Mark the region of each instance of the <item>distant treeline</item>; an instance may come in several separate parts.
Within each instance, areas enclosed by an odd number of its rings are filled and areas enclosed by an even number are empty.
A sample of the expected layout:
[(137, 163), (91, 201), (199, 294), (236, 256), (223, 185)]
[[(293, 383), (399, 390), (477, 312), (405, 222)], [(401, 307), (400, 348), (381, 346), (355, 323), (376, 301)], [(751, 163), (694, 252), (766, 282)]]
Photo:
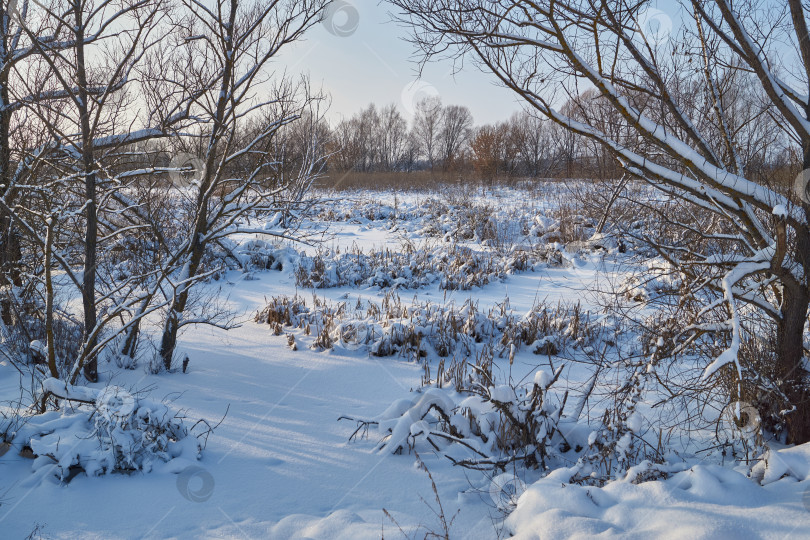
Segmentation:
[[(395, 103), (380, 107), (373, 104), (331, 126), (323, 118), (317, 130), (326, 142), (324, 147), (330, 154), (326, 169), (329, 173), (380, 173), (430, 171), (433, 178), (448, 178), (461, 173), (486, 181), (513, 178), (582, 178), (607, 179), (621, 176), (620, 166), (601, 146), (545, 118), (523, 111), (495, 124), (476, 125), (471, 111), (465, 106), (443, 104), (438, 97), (428, 97), (418, 102), (410, 123), (399, 111)], [(788, 144), (781, 140), (775, 128), (760, 130), (747, 151), (745, 166), (756, 174), (773, 180), (792, 173), (798, 158), (790, 153)], [(618, 118), (615, 123), (595, 92), (587, 91), (566, 103), (564, 108), (573, 115), (591, 119), (598, 118), (606, 131), (621, 129), (622, 123)]]

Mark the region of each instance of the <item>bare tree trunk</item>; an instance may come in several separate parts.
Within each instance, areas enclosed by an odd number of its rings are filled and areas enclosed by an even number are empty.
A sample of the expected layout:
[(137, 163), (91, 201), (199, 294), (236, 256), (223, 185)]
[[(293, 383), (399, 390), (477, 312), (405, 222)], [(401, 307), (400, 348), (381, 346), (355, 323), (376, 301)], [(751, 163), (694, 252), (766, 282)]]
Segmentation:
[[(85, 185), (85, 256), (82, 289), (82, 296), (84, 316), (84, 346), (87, 351), (95, 348), (97, 338), (93, 337), (97, 321), (96, 298), (97, 235), (98, 231), (97, 212), (96, 179), (93, 146), (88, 99), (85, 57), (82, 3), (76, 2), (73, 7), (77, 30), (76, 39), (76, 74), (78, 86), (79, 109), (82, 146), (82, 161)], [(96, 354), (85, 359), (84, 375), (90, 381), (95, 383), (98, 379)]]
[(197, 199), (197, 211), (191, 243), (189, 261), (182, 276), (183, 282), (173, 298), (165, 324), (161, 342), (160, 354), (166, 371), (170, 370), (173, 356), (176, 348), (180, 319), (186, 308), (190, 287), (200, 265), (205, 248), (203, 241), (208, 229), (208, 210), (212, 183), (216, 181), (216, 176), (220, 174), (217, 161), (220, 138), (224, 135), (225, 120), (234, 69), (232, 50), (234, 26), (238, 2), (237, 0), (230, 0), (229, 20), (226, 29), (225, 43), (227, 54), (217, 104), (208, 144), (204, 174), (201, 179)]
[(140, 335), (140, 327), (141, 317), (148, 307), (154, 296), (150, 293), (141, 303), (136, 314), (135, 318), (126, 334), (125, 340), (120, 352), (125, 355), (134, 358), (137, 350), (138, 339)]
[[(20, 273), (18, 264), (21, 258), (20, 240), (13, 226), (11, 217), (7, 212), (0, 210), (0, 286), (17, 286), (21, 285)], [(0, 302), (0, 318), (6, 326), (10, 326), (14, 323), (13, 310), (10, 295), (5, 295)]]
[[(160, 354), (164, 367), (168, 372), (171, 368), (172, 362), (177, 343), (181, 317), (186, 308), (188, 300), (190, 288), (190, 283), (186, 282), (181, 286), (181, 290), (174, 297), (167, 316), (161, 340)], [(202, 250), (200, 250), (200, 254), (197, 258), (192, 252), (192, 262), (196, 259), (196, 263), (194, 271), (189, 270), (188, 277), (189, 279), (196, 274), (196, 268), (201, 260)]]
[(179, 327), (178, 310), (179, 306), (173, 303), (168, 313), (161, 340), (160, 354), (163, 362), (164, 368), (168, 371), (170, 370), (177, 341)]
[(777, 326), (777, 374), (785, 386), (784, 394), (797, 409), (787, 415), (788, 443), (800, 444), (810, 441), (810, 397), (803, 367), (804, 349), (803, 345), (804, 327), (807, 320), (810, 296), (801, 286), (785, 287), (784, 298), (781, 312), (782, 319)]
[[(3, 192), (1, 196), (7, 196), (11, 190), (10, 186), (12, 174), (11, 166), (10, 127), (12, 111), (10, 107), (9, 84), (9, 67), (7, 58), (3, 58), (0, 74), (0, 188)], [(20, 239), (14, 229), (11, 216), (4, 211), (0, 211), (0, 285), (7, 286), (21, 286), (21, 278), (19, 268), (19, 262), (21, 258)], [(13, 323), (11, 300), (7, 295), (0, 303), (0, 317), (5, 325), (9, 325)], [(4, 32), (2, 38), (4, 51), (9, 51), (8, 35)]]
[(54, 291), (51, 271), (54, 230), (56, 223), (56, 216), (51, 216), (47, 222), (47, 229), (45, 245), (45, 278), (46, 300), (46, 324), (47, 358), (49, 370), (52, 377), (59, 378), (59, 373), (56, 362), (55, 347), (55, 341), (53, 319)]
[[(808, 309), (810, 309), (810, 291), (806, 283), (797, 282), (793, 279), (785, 279), (781, 312), (781, 320), (777, 325), (777, 351), (778, 373), (786, 386), (785, 394), (796, 410), (787, 415), (788, 435), (788, 442), (798, 444), (810, 442), (810, 393), (807, 388), (810, 383), (807, 379), (803, 366), (804, 354), (804, 329), (808, 319)], [(806, 280), (810, 274), (810, 234), (806, 230), (804, 234), (797, 234), (793, 257), (801, 265)], [(810, 170), (810, 138), (803, 140), (803, 169)], [(810, 223), (810, 204), (804, 203), (804, 210), (807, 217), (807, 223)], [(810, 105), (806, 113), (810, 118)]]

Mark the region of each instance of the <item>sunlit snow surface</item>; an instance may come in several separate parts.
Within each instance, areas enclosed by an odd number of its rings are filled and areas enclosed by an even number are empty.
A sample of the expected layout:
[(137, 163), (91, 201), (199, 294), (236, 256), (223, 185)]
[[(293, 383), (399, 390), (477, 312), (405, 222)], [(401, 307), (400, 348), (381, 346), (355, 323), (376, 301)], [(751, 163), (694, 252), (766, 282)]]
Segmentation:
[[(147, 375), (140, 365), (134, 372), (103, 365), (103, 382), (130, 388), (152, 387), (149, 398), (158, 401), (167, 396), (192, 419), (205, 418), (214, 423), (228, 413), (209, 441), (198, 466), (181, 475), (158, 468), (153, 473), (91, 477), (80, 474), (67, 485), (32, 476), (31, 462), (11, 450), (0, 458), (0, 538), (25, 538), (38, 524), (43, 538), (230, 538), (365, 539), (423, 537), (428, 531), (441, 532), (430, 480), (416, 465), (416, 456), (374, 451), (378, 439), (348, 441), (356, 425), (337, 421), (340, 415), (373, 418), (420, 386), (421, 366), (398, 357), (375, 358), (362, 350), (335, 349), (320, 353), (304, 347), (291, 352), (283, 336), (273, 336), (267, 327), (252, 322), (252, 316), (271, 296), (296, 294), (293, 270), (244, 273), (234, 271), (208, 286), (218, 288), (244, 323), (230, 332), (203, 326), (190, 329), (182, 336), (180, 353), (190, 357), (189, 373)], [(433, 453), (420, 454), (436, 483), (447, 520), (453, 519), (450, 538), (488, 539), (513, 535), (519, 538), (810, 538), (809, 452), (796, 449), (781, 461), (784, 471), (762, 487), (736, 470), (697, 460), (667, 480), (638, 484), (617, 481), (601, 489), (566, 484), (561, 470), (545, 478), (529, 477), (515, 512), (505, 520), (491, 494), (492, 479), (457, 468)], [(566, 268), (543, 268), (508, 276), (504, 281), (467, 291), (443, 291), (436, 285), (401, 292), (402, 299), (461, 304), (470, 297), (487, 307), (508, 300), (515, 312), (528, 311), (535, 302), (581, 301), (586, 307), (598, 308), (594, 289), (616, 281), (625, 268), (620, 260), (582, 256)], [(312, 230), (329, 225), (328, 247), (341, 249), (400, 248), (403, 236), (418, 242), (423, 224), (402, 219), (393, 231), (389, 220), (371, 220), (358, 216), (350, 220), (311, 222)], [(496, 208), (549, 205), (542, 196), (506, 191), (486, 196)], [(314, 291), (333, 301), (381, 298), (380, 288), (358, 290), (342, 287)], [(19, 374), (5, 362), (0, 362), (0, 398), (11, 399), (19, 387)], [(512, 369), (530, 375), (545, 363), (543, 358), (521, 351)], [(427, 195), (397, 195), (397, 205), (404, 210), (422, 203)], [(392, 194), (360, 194), (358, 198), (390, 201)], [(571, 385), (586, 375), (570, 370)], [(312, 290), (298, 290), (299, 294), (311, 298)], [(384, 507), (399, 525), (382, 512)]]

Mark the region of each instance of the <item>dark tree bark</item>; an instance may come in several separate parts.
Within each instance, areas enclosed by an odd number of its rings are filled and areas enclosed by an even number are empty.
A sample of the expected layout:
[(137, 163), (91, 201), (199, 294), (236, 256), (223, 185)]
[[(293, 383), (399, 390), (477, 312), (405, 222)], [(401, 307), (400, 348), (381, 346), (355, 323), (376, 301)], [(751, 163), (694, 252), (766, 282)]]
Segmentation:
[[(75, 2), (73, 8), (76, 25), (76, 77), (81, 136), (81, 158), (83, 169), (85, 196), (85, 237), (82, 291), (84, 335), (84, 348), (91, 351), (96, 345), (97, 338), (95, 333), (97, 322), (96, 293), (97, 253), (98, 233), (97, 198), (93, 134), (90, 117), (90, 107), (88, 102), (87, 77), (84, 41), (85, 41), (83, 18), (83, 7), (81, 2)], [(85, 359), (84, 374), (89, 381), (94, 382), (98, 381), (97, 358), (94, 354)]]

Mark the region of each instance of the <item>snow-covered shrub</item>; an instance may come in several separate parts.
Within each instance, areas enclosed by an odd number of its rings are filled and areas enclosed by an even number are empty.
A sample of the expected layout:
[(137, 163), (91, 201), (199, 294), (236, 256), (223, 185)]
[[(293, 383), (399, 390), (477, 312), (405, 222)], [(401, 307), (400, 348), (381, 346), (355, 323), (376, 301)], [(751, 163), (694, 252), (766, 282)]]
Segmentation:
[(21, 398), (14, 400), (0, 403), (0, 457), (6, 453), (11, 448), (11, 444), (18, 432), (25, 423), (27, 418), (22, 414), (23, 406)]
[(678, 294), (683, 286), (683, 277), (678, 270), (666, 261), (658, 258), (646, 261), (642, 270), (626, 278), (617, 292), (630, 300), (638, 302), (648, 302), (667, 295)]
[[(15, 322), (11, 325), (0, 324), (0, 339), (5, 357), (15, 363), (24, 364), (45, 364), (47, 360), (45, 315), (45, 304), (37, 297), (30, 298), (26, 296), (16, 298), (14, 302), (23, 301), (24, 310), (15, 311)], [(71, 317), (62, 316), (58, 312), (53, 319), (53, 331), (57, 370), (66, 371), (70, 363), (78, 356), (82, 338), (82, 327)], [(0, 288), (0, 295), (13, 294), (11, 287)]]
[(602, 332), (603, 321), (591, 322), (588, 314), (583, 312), (578, 304), (567, 306), (559, 304), (555, 307), (538, 304), (521, 317), (509, 308), (508, 300), (486, 312), (480, 311), (476, 303), (468, 299), (461, 307), (440, 305), (429, 302), (406, 305), (396, 293), (387, 293), (380, 304), (360, 301), (353, 307), (345, 302), (330, 305), (314, 297), (311, 309), (301, 297), (274, 297), (255, 317), (256, 322), (269, 325), (275, 335), (281, 335), (285, 326), (304, 330), (304, 334), (317, 336), (316, 348), (330, 348), (333, 344), (352, 349), (367, 347), (370, 353), (376, 356), (446, 357), (454, 355), (468, 357), (477, 353), (485, 346), (491, 346), (498, 355), (509, 354), (512, 348), (528, 347), (535, 354), (556, 355), (567, 347), (584, 348)]
[(342, 286), (417, 289), (436, 283), (444, 290), (467, 290), (477, 287), (482, 287), (511, 273), (533, 269), (536, 265), (545, 262), (545, 252), (535, 253), (517, 249), (507, 255), (478, 251), (455, 244), (451, 245), (412, 247), (396, 252), (389, 249), (373, 250), (367, 253), (357, 250), (347, 253), (324, 251), (312, 256), (300, 255), (295, 275), (297, 286), (311, 288), (329, 288)]
[(590, 237), (595, 231), (595, 224), (593, 220), (580, 214), (580, 209), (574, 205), (562, 203), (549, 214), (556, 222), (553, 230), (547, 230), (545, 234), (547, 242), (550, 234), (556, 234), (558, 239), (553, 241), (565, 243), (578, 241), (582, 241)]
[(137, 471), (149, 472), (158, 464), (180, 458), (184, 460), (193, 461), (199, 458), (203, 446), (184, 421), (184, 417), (174, 412), (165, 404), (147, 400), (114, 385), (99, 389), (72, 386), (53, 378), (43, 381), (44, 394), (60, 402), (60, 408), (30, 418), (25, 427), (17, 433), (15, 440), (31, 449), (35, 457), (33, 469), (67, 482), (80, 471), (90, 475), (102, 475), (116, 472), (125, 473)]
[(643, 437), (649, 431), (649, 423), (639, 409), (645, 398), (646, 391), (657, 384), (659, 363), (669, 352), (664, 339), (659, 337), (649, 349), (649, 353), (642, 360), (634, 359), (627, 361), (619, 360), (616, 364), (624, 364), (629, 370), (629, 377), (610, 392), (614, 403), (607, 407), (589, 435), (586, 448), (572, 469), (571, 482), (601, 486), (610, 481), (634, 475), (630, 480), (635, 483), (667, 476), (669, 469), (664, 460), (665, 452), (660, 437), (655, 447)]
[[(603, 485), (609, 481), (623, 477), (634, 467), (642, 463), (655, 464), (663, 463), (660, 455), (646, 447), (640, 436), (642, 432), (642, 418), (640, 414), (632, 411), (616, 410), (606, 412), (603, 425), (591, 432), (587, 448), (577, 463), (576, 474), (572, 475), (571, 482), (593, 485)], [(645, 468), (644, 475), (633, 481), (644, 481), (658, 478), (656, 468)]]
[(265, 308), (256, 315), (255, 319), (256, 323), (283, 326), (292, 326), (299, 327), (304, 319), (302, 317), (310, 312), (303, 299), (297, 295), (291, 298), (286, 296), (278, 297), (273, 297)]
[(785, 478), (790, 478), (794, 481), (801, 482), (810, 479), (810, 442), (805, 444), (776, 450), (772, 449), (767, 450), (751, 468), (750, 475), (753, 480), (762, 485), (769, 484)]
[[(297, 286), (306, 288), (365, 287), (416, 289), (435, 284), (446, 290), (469, 290), (502, 280), (510, 274), (534, 270), (540, 267), (560, 267), (572, 265), (570, 253), (616, 250), (616, 241), (601, 234), (585, 242), (586, 233), (572, 235), (560, 234), (561, 220), (547, 215), (550, 211), (523, 201), (520, 205), (508, 204), (509, 196), (497, 195), (505, 204), (496, 206), (485, 197), (473, 196), (472, 192), (461, 196), (429, 197), (425, 200), (388, 203), (361, 193), (356, 197), (333, 200), (319, 210), (322, 221), (354, 221), (363, 227), (386, 228), (403, 234), (401, 249), (382, 248), (365, 251), (354, 245), (348, 252), (337, 249), (321, 249), (315, 254), (296, 253), (285, 258), (293, 265)], [(228, 253), (227, 260), (239, 261), (240, 267), (246, 270), (278, 269), (277, 249), (259, 240), (251, 239), (239, 245), (224, 246)], [(578, 224), (587, 222), (580, 216), (569, 217)], [(568, 249), (564, 243), (575, 240)], [(594, 227), (583, 225), (588, 232)]]
[(279, 249), (262, 240), (256, 239), (252, 239), (233, 247), (231, 250), (238, 259), (243, 270), (248, 271), (259, 270), (281, 269), (277, 267), (277, 253)]
[(131, 356), (127, 354), (122, 353), (121, 350), (116, 348), (109, 351), (108, 356), (115, 364), (119, 368), (129, 370), (133, 370), (137, 367), (139, 358), (135, 355)]
[[(550, 244), (584, 241), (595, 233), (595, 220), (582, 214), (568, 202), (561, 201), (549, 206), (542, 190), (525, 197), (530, 193), (523, 189), (517, 197), (512, 189), (497, 189), (487, 193), (468, 190), (459, 193), (449, 190), (420, 199), (384, 201), (366, 192), (359, 192), (354, 196), (333, 200), (319, 208), (320, 218), (327, 221), (352, 221), (365, 226), (408, 232), (409, 237), (439, 238), (443, 243), (478, 244), (506, 252), (519, 245), (523, 245), (525, 250), (541, 249)], [(570, 194), (557, 195), (568, 201)]]
[[(638, 355), (647, 356), (657, 347), (661, 356), (657, 370), (666, 374), (667, 388), (656, 397), (661, 424), (664, 431), (674, 428), (690, 438), (694, 435), (703, 439), (699, 444), (718, 448), (722, 456), (749, 461), (759, 455), (769, 440), (784, 443), (790, 416), (796, 409), (787, 397), (790, 384), (779, 372), (776, 356), (776, 337), (770, 321), (751, 307), (739, 308), (740, 338), (733, 361), (713, 368), (711, 359), (720, 358), (735, 342), (732, 320), (722, 292), (692, 291), (680, 274), (667, 263), (649, 262), (644, 283), (635, 278), (635, 293), (626, 295), (640, 301), (637, 312), (627, 308), (624, 313), (634, 313), (625, 319), (641, 345)], [(628, 281), (621, 292), (628, 293)]]
[(412, 398), (398, 400), (376, 418), (368, 420), (357, 420), (358, 428), (352, 436), (370, 428), (376, 429), (383, 437), (377, 449), (396, 454), (412, 451), (431, 450), (439, 452), (457, 465), (478, 470), (505, 470), (508, 465), (518, 462), (524, 466), (545, 470), (552, 460), (559, 458), (564, 437), (559, 433), (559, 424), (565, 401), (551, 392), (551, 388), (563, 369), (559, 368), (552, 376), (540, 369), (530, 384), (504, 384), (488, 387), (480, 384), (461, 392), (445, 388), (432, 387), (420, 389)]

